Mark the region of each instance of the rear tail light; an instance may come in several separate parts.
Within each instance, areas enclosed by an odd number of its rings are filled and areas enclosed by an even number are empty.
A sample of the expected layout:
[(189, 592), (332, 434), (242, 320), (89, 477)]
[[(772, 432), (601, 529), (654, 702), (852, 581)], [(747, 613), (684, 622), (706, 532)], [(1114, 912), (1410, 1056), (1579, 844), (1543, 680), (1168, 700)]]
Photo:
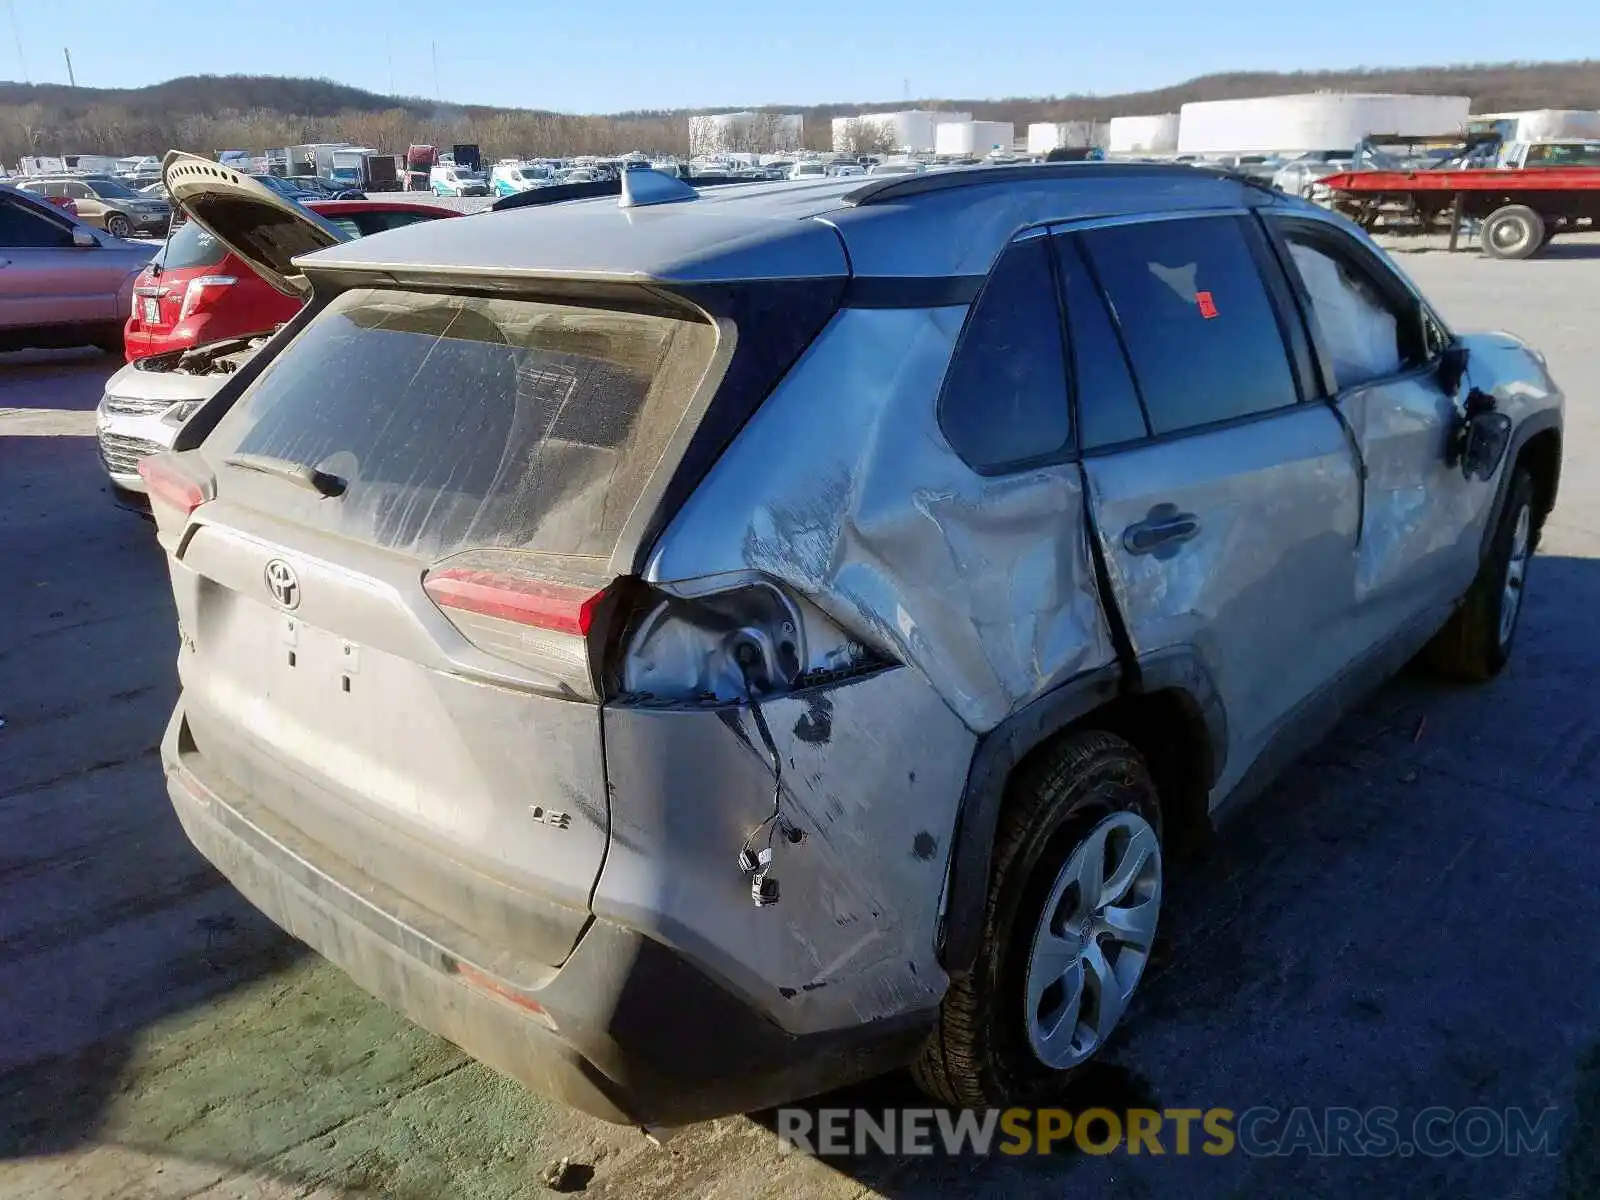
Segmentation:
[(559, 572), (532, 555), (498, 551), (473, 551), (445, 560), (424, 574), (423, 590), (457, 630), (477, 648), (558, 682), (570, 693), (590, 700), (615, 695), (626, 699), (689, 703), (749, 701), (891, 666), (891, 660), (850, 634), (810, 603), (765, 580), (747, 580), (718, 591), (687, 596), (648, 587), (638, 581), (587, 578)]
[(587, 636), (593, 620), (594, 611), (605, 591), (498, 571), (455, 567), (428, 573), (424, 588), (441, 608), (454, 609), (575, 636)]
[(188, 317), (206, 301), (208, 288), (214, 296), (217, 290), (226, 288), (238, 283), (235, 276), (207, 275), (190, 280), (185, 290), (178, 319), (180, 322)]
[(161, 454), (140, 459), (137, 470), (145, 484), (153, 508), (160, 506), (185, 519), (211, 497), (207, 486), (189, 474), (171, 454)]
[(655, 602), (631, 628), (620, 661), (619, 687), (625, 696), (678, 702), (737, 701), (773, 695), (878, 669), (889, 661), (850, 635), (817, 608), (767, 581), (742, 583), (718, 592), (690, 597), (657, 593)]
[(512, 553), (471, 552), (432, 567), (423, 578), (423, 590), (468, 641), (488, 653), (543, 674), (574, 694), (593, 699), (597, 692), (592, 664), (591, 633), (595, 631), (597, 614), (608, 597), (607, 580), (560, 575), (543, 561)]

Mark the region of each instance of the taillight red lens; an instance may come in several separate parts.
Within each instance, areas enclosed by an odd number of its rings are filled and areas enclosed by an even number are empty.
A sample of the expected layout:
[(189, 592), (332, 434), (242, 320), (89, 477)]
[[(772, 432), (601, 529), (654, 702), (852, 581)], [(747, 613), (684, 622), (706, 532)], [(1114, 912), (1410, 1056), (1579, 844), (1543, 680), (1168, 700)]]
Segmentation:
[(429, 572), (424, 581), (425, 592), (442, 608), (459, 610), (580, 637), (588, 635), (597, 607), (606, 593), (591, 588), (535, 579), (495, 571), (466, 568), (447, 568)]
[(235, 276), (208, 275), (195, 278), (188, 282), (180, 307), (179, 321), (186, 319), (205, 304), (213, 302), (218, 298), (221, 290), (231, 287), (238, 282)]
[(162, 455), (140, 459), (137, 468), (153, 503), (158, 502), (177, 510), (186, 518), (207, 499), (205, 489)]

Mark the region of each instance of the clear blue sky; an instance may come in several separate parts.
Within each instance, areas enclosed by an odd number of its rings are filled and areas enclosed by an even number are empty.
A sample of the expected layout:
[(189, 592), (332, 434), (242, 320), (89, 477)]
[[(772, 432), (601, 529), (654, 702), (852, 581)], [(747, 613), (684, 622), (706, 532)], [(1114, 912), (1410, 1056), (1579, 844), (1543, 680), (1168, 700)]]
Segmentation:
[[(201, 3), (130, 3), (125, 0), (13, 0), (30, 80), (66, 82), (62, 48), (69, 45), (80, 85), (136, 86), (195, 72), (323, 76), (376, 91), (434, 95), (430, 44), (438, 43), (438, 93), (446, 100), (590, 113), (645, 108), (898, 100), (901, 96), (978, 98), (1139, 90), (1218, 70), (1327, 68), (1573, 58), (1600, 54), (1600, 4), (1568, 2), (1527, 8), (1527, 21), (1507, 16), (1504, 0), (1276, 0), (1145, 0), (1140, 4), (1060, 0), (776, 0), (464, 0), (211, 0)], [(11, 28), (0, 27), (0, 78), (24, 78)]]

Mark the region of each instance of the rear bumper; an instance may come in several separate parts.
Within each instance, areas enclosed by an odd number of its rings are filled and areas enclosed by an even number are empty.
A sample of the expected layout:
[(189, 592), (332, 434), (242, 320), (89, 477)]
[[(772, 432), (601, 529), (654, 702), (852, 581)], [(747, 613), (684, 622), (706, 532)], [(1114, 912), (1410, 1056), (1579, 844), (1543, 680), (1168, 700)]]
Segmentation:
[(779, 1029), (681, 954), (636, 931), (606, 921), (592, 920), (567, 961), (530, 989), (511, 988), (497, 981), (491, 966), (461, 960), (453, 950), (318, 867), (279, 829), (268, 830), (262, 808), (246, 795), (224, 796), (202, 782), (180, 762), (180, 746), (186, 737), (181, 701), (161, 746), (168, 787), (177, 814), (193, 844), (259, 909), (338, 966), (378, 999), (505, 1075), (588, 1114), (617, 1123), (670, 1126), (763, 1108), (881, 1073), (910, 1061), (928, 1032), (931, 1012), (798, 1037)]

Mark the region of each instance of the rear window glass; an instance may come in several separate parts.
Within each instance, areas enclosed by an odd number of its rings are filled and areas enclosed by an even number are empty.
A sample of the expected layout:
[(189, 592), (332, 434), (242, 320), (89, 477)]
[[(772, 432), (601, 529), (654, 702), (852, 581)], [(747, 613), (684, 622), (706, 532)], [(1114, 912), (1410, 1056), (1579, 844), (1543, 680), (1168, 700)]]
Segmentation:
[[(262, 503), (292, 520), (433, 561), (466, 548), (515, 548), (562, 554), (608, 557), (711, 360), (717, 336), (709, 325), (661, 316), (514, 300), (439, 296), (362, 289), (344, 293), (269, 365), (203, 445), (224, 490), (248, 504)], [(275, 476), (229, 466), (223, 460), (240, 455), (316, 468), (346, 481), (344, 494), (326, 499)]]
[(155, 259), (164, 269), (173, 270), (212, 266), (220, 262), (227, 254), (226, 248), (212, 235), (192, 222), (184, 222), (173, 228), (165, 245), (157, 254)]

